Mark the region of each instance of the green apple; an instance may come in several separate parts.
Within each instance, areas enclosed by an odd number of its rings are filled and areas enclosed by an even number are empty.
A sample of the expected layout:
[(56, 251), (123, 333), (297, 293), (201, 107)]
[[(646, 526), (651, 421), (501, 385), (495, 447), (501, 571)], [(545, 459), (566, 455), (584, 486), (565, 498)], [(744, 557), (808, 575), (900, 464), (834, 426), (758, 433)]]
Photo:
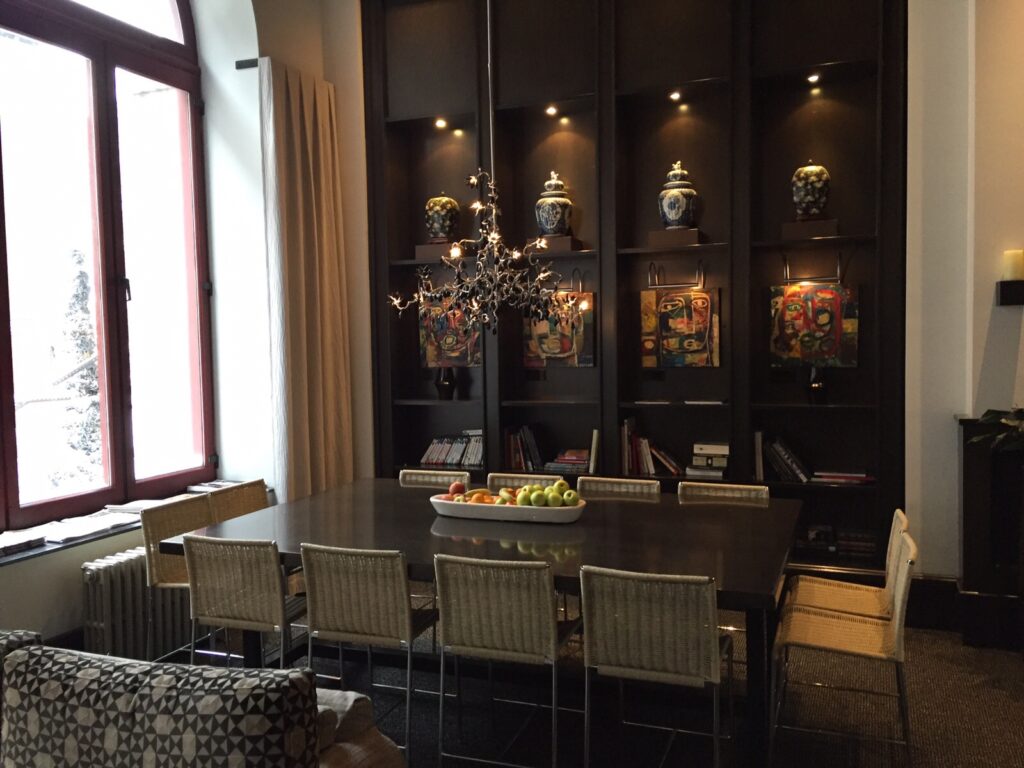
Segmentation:
[(534, 490), (530, 497), (530, 503), (534, 506), (541, 507), (547, 505), (547, 495), (541, 490)]
[(529, 506), (531, 503), (531, 492), (525, 489), (520, 491), (516, 498), (516, 504), (520, 506)]
[(544, 490), (542, 486), (538, 484), (535, 484), (530, 486), (532, 492), (540, 491)]
[(504, 497), (500, 496), (496, 497), (493, 503), (496, 505), (504, 505), (508, 504), (508, 502)]
[(554, 483), (553, 487), (561, 494), (563, 494), (570, 489), (569, 484), (564, 480), (559, 480)]
[(577, 491), (570, 489), (564, 492), (562, 497), (563, 503), (567, 506), (574, 506), (578, 504), (579, 498)]
[(458, 502), (461, 503), (466, 502), (466, 498), (464, 494), (456, 494), (453, 499), (454, 502)]
[(499, 497), (504, 500), (508, 503), (514, 503), (516, 498), (515, 494), (512, 489), (508, 488), (502, 488), (499, 492)]
[(563, 503), (563, 498), (561, 494), (555, 490), (546, 493), (546, 501), (548, 506), (553, 507), (560, 507)]

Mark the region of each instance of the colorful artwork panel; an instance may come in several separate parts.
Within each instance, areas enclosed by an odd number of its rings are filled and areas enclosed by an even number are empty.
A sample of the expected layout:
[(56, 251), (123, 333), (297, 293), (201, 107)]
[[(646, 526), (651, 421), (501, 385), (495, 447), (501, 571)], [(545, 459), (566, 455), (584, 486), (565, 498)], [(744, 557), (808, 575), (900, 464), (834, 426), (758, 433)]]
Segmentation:
[(808, 365), (823, 367), (857, 367), (858, 303), (855, 289), (835, 283), (799, 283), (771, 287), (771, 330), (770, 345), (771, 363), (773, 367)]
[(556, 294), (556, 310), (545, 318), (524, 317), (524, 366), (530, 368), (563, 367), (592, 367), (595, 363), (594, 294), (590, 292), (561, 291)]
[(421, 363), (425, 368), (454, 367), (475, 367), (482, 365), (482, 350), (480, 329), (478, 325), (470, 326), (462, 312), (438, 303), (428, 303), (420, 307), (419, 316), (419, 332)]
[(719, 289), (655, 287), (641, 291), (641, 365), (647, 368), (700, 367), (718, 367), (720, 363), (719, 336)]

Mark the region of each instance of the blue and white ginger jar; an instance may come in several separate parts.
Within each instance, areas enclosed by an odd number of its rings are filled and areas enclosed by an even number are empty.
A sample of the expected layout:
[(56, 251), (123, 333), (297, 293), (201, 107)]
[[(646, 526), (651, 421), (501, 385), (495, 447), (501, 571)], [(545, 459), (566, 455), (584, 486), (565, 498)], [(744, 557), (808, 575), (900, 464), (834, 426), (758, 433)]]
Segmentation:
[(666, 229), (689, 228), (693, 227), (695, 223), (698, 193), (688, 179), (688, 172), (682, 168), (681, 163), (677, 160), (667, 174), (667, 181), (659, 195), (659, 212), (663, 223)]
[(447, 196), (442, 192), (439, 196), (433, 197), (427, 201), (425, 209), (425, 221), (430, 243), (443, 243), (453, 241), (458, 227), (460, 212), (459, 203), (454, 199)]
[(571, 234), (571, 221), (573, 205), (565, 190), (565, 183), (561, 180), (556, 172), (552, 170), (550, 178), (544, 183), (545, 191), (541, 195), (536, 204), (536, 218), (540, 233), (544, 236), (554, 236)]
[(797, 220), (806, 220), (820, 217), (823, 213), (827, 202), (830, 189), (830, 175), (824, 166), (814, 164), (812, 160), (808, 160), (808, 164), (797, 169), (792, 176), (792, 194), (797, 213)]

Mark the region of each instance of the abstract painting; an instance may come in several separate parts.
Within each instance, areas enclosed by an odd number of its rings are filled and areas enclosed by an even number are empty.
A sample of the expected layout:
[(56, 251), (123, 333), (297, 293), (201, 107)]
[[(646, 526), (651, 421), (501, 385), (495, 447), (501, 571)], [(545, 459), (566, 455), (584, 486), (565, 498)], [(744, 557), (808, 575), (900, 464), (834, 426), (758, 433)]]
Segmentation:
[(808, 365), (823, 367), (857, 367), (858, 307), (855, 289), (836, 283), (802, 283), (771, 287), (771, 328), (770, 343), (771, 365), (777, 367)]
[(462, 311), (434, 302), (422, 304), (419, 313), (419, 333), (421, 365), (428, 368), (451, 367), (473, 367), (482, 365), (481, 336), (479, 325), (470, 326)]
[(720, 363), (719, 336), (719, 289), (683, 288), (665, 286), (641, 290), (641, 365), (646, 368), (699, 367), (718, 367)]
[(559, 291), (555, 296), (555, 309), (546, 318), (524, 317), (524, 366), (528, 368), (567, 367), (591, 367), (595, 365), (594, 294), (589, 292)]

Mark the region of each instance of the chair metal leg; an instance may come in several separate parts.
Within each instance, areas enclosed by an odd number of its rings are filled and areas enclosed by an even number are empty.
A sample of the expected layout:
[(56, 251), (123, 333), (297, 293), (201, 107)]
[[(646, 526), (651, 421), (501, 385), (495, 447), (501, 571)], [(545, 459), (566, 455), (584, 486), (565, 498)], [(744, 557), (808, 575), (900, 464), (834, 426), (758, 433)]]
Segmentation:
[(147, 608), (146, 606), (147, 615), (146, 644), (145, 649), (146, 659), (151, 661), (155, 659), (155, 631), (154, 627), (155, 619), (155, 602), (154, 587), (147, 587)]
[(590, 736), (591, 714), (590, 706), (591, 698), (592, 668), (585, 667), (585, 687), (584, 710), (584, 768), (589, 768), (590, 760)]
[(912, 762), (912, 756), (910, 742), (910, 734), (909, 711), (905, 676), (903, 662), (895, 662), (896, 675), (899, 698), (899, 705), (902, 724), (902, 734), (905, 744), (907, 765), (910, 766)]
[(372, 689), (374, 682), (374, 672), (373, 661), (372, 648), (369, 644), (367, 647), (368, 671), (369, 683), (369, 687), (372, 693)]
[(286, 635), (287, 629), (286, 627), (282, 627), (279, 632), (279, 640), (280, 644), (279, 653), (279, 669), (285, 669), (287, 652), (286, 645)]
[(557, 691), (558, 687), (557, 668), (557, 662), (552, 662), (551, 712), (552, 720), (551, 725), (552, 729), (551, 750), (552, 754), (551, 758), (552, 768), (557, 768), (558, 714), (558, 698)]
[(412, 692), (413, 688), (412, 681), (413, 664), (412, 653), (412, 644), (410, 640), (407, 650), (406, 691), (405, 722), (404, 747), (407, 765), (411, 765), (411, 743), (410, 739), (411, 721), (411, 710)]
[(729, 707), (729, 738), (736, 738), (735, 713), (735, 702), (734, 687), (735, 683), (734, 676), (734, 655), (735, 649), (733, 645), (730, 645), (727, 664), (728, 687), (727, 692)]
[(714, 684), (713, 689), (712, 703), (713, 711), (713, 764), (714, 768), (719, 768), (720, 764), (720, 685)]
[(443, 735), (444, 737), (444, 713), (445, 691), (445, 663), (446, 663), (444, 646), (441, 646), (440, 655), (439, 692), (438, 739), (438, 757), (437, 764), (438, 768), (442, 768), (443, 764), (444, 748)]
[(770, 683), (769, 698), (769, 736), (767, 760), (767, 765), (771, 767), (778, 727), (778, 723), (782, 702), (779, 689), (779, 679), (781, 675), (782, 660), (779, 654), (773, 654), (773, 662), (769, 676)]
[(457, 713), (457, 727), (460, 741), (463, 737), (463, 706), (462, 681), (460, 671), (459, 657), (456, 655), (454, 658), (454, 669), (456, 689)]
[(488, 659), (488, 689), (489, 705), (490, 727), (492, 733), (494, 732), (496, 723), (494, 687), (493, 662)]
[(345, 686), (344, 681), (345, 677), (344, 672), (344, 643), (340, 642), (338, 644), (339, 679), (339, 689), (344, 689)]
[(196, 644), (197, 634), (197, 620), (193, 619), (191, 622), (191, 632), (190, 655), (190, 665), (195, 665)]

